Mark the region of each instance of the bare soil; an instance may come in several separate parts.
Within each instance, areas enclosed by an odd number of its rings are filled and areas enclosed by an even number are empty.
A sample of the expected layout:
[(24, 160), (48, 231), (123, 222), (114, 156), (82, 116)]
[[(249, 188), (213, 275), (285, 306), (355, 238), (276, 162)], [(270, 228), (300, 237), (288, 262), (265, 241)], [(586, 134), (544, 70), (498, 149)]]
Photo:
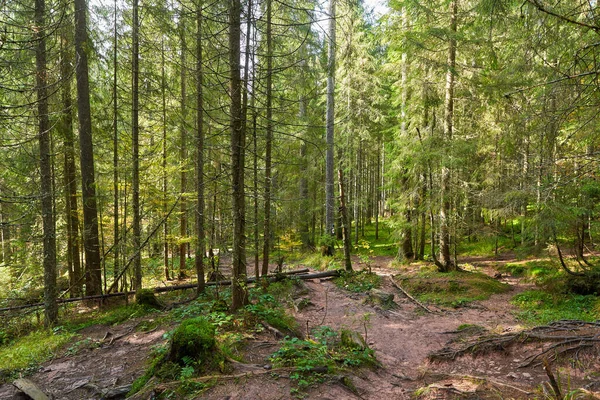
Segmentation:
[[(382, 290), (395, 295), (396, 308), (388, 310), (365, 303), (367, 293), (352, 293), (336, 287), (330, 280), (307, 280), (308, 294), (302, 295), (312, 303), (301, 311), (290, 310), (305, 331), (322, 325), (355, 330), (363, 335), (381, 363), (381, 368), (349, 371), (307, 391), (305, 399), (413, 399), (417, 390), (419, 399), (518, 399), (545, 398), (539, 387), (549, 379), (541, 364), (519, 367), (525, 359), (548, 348), (548, 343), (522, 343), (475, 357), (470, 355), (461, 356), (452, 361), (429, 361), (427, 356), (453, 343), (460, 343), (483, 331), (500, 334), (524, 329), (515, 318), (510, 300), (516, 294), (530, 286), (512, 277), (502, 277), (514, 290), (456, 309), (443, 309), (431, 306), (429, 313), (409, 299), (393, 286), (389, 279), (399, 271), (390, 267), (391, 258), (377, 257), (372, 264), (373, 272), (383, 276)], [(71, 355), (67, 348), (63, 355), (44, 365), (29, 378), (54, 399), (101, 399), (108, 389), (128, 384), (143, 373), (153, 346), (166, 342), (162, 335), (173, 327), (165, 326), (145, 334), (135, 329), (141, 320), (134, 320), (115, 327), (95, 326), (83, 331), (77, 340), (84, 348)], [(235, 365), (231, 378), (219, 379), (217, 384), (198, 397), (204, 399), (290, 399), (293, 383), (289, 378), (289, 371), (265, 371), (269, 364), (268, 357), (278, 346), (278, 339), (266, 331), (247, 342), (243, 361), (249, 365)], [(571, 387), (587, 386), (591, 393), (600, 389), (596, 383), (600, 374), (596, 347), (551, 365), (566, 390), (568, 376)], [(492, 277), (496, 271), (494, 267), (509, 260), (473, 259), (469, 263)], [(17, 392), (9, 383), (0, 387), (0, 399), (17, 398)], [(474, 333), (457, 331), (458, 326), (470, 324), (485, 328)]]

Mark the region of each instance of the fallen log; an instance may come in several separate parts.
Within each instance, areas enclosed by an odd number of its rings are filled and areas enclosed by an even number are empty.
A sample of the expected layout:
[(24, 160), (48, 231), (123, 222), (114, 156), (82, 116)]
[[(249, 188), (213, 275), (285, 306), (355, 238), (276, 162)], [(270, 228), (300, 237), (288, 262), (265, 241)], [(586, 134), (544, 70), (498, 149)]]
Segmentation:
[[(298, 279), (306, 280), (307, 279), (313, 279), (325, 277), (333, 277), (341, 275), (338, 270), (319, 272), (318, 273), (308, 274), (309, 268), (302, 269), (275, 274), (270, 274), (265, 277), (270, 281), (277, 281), (282, 280), (291, 275), (296, 275)], [(56, 303), (60, 304), (83, 301), (90, 300), (100, 300), (108, 298), (135, 295), (136, 291), (129, 291), (127, 292), (120, 292), (97, 295), (63, 299), (58, 299)], [(179, 290), (193, 289), (197, 287), (196, 282), (191, 284), (157, 287), (150, 289), (157, 293), (161, 293)], [(0, 313), (38, 307), (43, 307), (45, 303), (35, 303), (18, 306), (0, 308)], [(227, 286), (231, 285), (231, 280), (224, 280), (213, 282), (206, 282), (206, 286)], [(252, 283), (256, 281), (256, 277), (247, 278), (246, 283)]]

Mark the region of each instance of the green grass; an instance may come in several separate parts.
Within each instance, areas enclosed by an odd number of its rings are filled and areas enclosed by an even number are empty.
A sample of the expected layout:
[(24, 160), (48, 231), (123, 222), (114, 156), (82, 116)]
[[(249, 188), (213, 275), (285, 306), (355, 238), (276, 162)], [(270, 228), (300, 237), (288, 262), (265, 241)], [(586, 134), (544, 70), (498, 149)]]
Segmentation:
[(491, 295), (506, 292), (510, 290), (510, 286), (500, 282), (482, 273), (470, 272), (459, 272), (441, 273), (426, 269), (413, 277), (406, 277), (402, 279), (402, 284), (406, 290), (416, 296), (419, 300), (443, 306), (458, 307), (464, 306), (475, 301), (488, 299)]
[(533, 260), (535, 261), (530, 261), (518, 263), (508, 263), (498, 269), (501, 273), (508, 273), (513, 276), (518, 277), (524, 277), (534, 283), (542, 285), (562, 275), (562, 271), (552, 260)]
[(40, 364), (54, 357), (58, 349), (70, 341), (74, 334), (60, 329), (52, 330), (43, 329), (33, 332), (25, 336), (19, 338), (0, 348), (0, 370), (4, 377), (9, 377), (17, 372), (36, 367)]
[(516, 315), (519, 320), (529, 325), (543, 325), (551, 322), (566, 319), (570, 319), (588, 321), (594, 321), (600, 318), (600, 300), (597, 296), (591, 295), (553, 294), (540, 290), (531, 290), (518, 294), (510, 301), (520, 309)]

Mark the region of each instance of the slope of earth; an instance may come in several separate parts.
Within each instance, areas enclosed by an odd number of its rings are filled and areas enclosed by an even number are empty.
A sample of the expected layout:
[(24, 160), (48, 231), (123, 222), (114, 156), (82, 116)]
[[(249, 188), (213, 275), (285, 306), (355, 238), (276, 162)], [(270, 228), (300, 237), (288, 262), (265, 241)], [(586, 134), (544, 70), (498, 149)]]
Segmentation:
[[(146, 362), (149, 358), (153, 346), (164, 342), (163, 335), (170, 327), (163, 327), (145, 332), (137, 330), (143, 320), (152, 322), (150, 316), (143, 319), (130, 320), (121, 325), (111, 326), (95, 325), (82, 330), (75, 341), (64, 350), (64, 355), (45, 364), (29, 378), (44, 392), (56, 400), (104, 399), (110, 390), (131, 384), (144, 370)], [(10, 384), (0, 385), (0, 399), (20, 398), (16, 389)]]

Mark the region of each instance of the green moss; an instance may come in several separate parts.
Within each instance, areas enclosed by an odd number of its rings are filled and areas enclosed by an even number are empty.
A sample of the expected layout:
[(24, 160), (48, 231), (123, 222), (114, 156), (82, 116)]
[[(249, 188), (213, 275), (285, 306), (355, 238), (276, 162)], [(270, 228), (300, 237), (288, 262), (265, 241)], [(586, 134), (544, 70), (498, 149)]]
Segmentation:
[(535, 325), (546, 324), (554, 321), (566, 319), (572, 319), (588, 321), (596, 321), (600, 316), (600, 300), (597, 296), (591, 295), (557, 294), (553, 294), (540, 290), (530, 290), (517, 295), (510, 301), (515, 305), (521, 309), (517, 314), (518, 319), (530, 325)]
[(491, 295), (506, 292), (511, 290), (510, 286), (481, 273), (467, 272), (459, 272), (441, 273), (430, 270), (424, 270), (414, 277), (406, 277), (402, 279), (402, 284), (406, 290), (417, 297), (421, 301), (433, 303), (444, 306), (459, 307), (467, 305), (471, 302), (488, 299)]
[(141, 306), (146, 307), (153, 309), (160, 310), (164, 308), (164, 307), (159, 301), (156, 297), (154, 291), (150, 289), (141, 289), (136, 292), (136, 303)]
[(191, 359), (202, 363), (208, 360), (210, 356), (214, 352), (216, 345), (215, 332), (215, 328), (207, 319), (200, 317), (185, 320), (174, 332), (171, 341), (171, 345), (168, 360), (177, 363), (180, 365), (185, 365), (185, 359)]
[(54, 357), (58, 349), (69, 341), (74, 335), (63, 330), (54, 331), (52, 330), (39, 330), (19, 338), (0, 348), (0, 371), (3, 376), (8, 376), (17, 371), (34, 367)]

